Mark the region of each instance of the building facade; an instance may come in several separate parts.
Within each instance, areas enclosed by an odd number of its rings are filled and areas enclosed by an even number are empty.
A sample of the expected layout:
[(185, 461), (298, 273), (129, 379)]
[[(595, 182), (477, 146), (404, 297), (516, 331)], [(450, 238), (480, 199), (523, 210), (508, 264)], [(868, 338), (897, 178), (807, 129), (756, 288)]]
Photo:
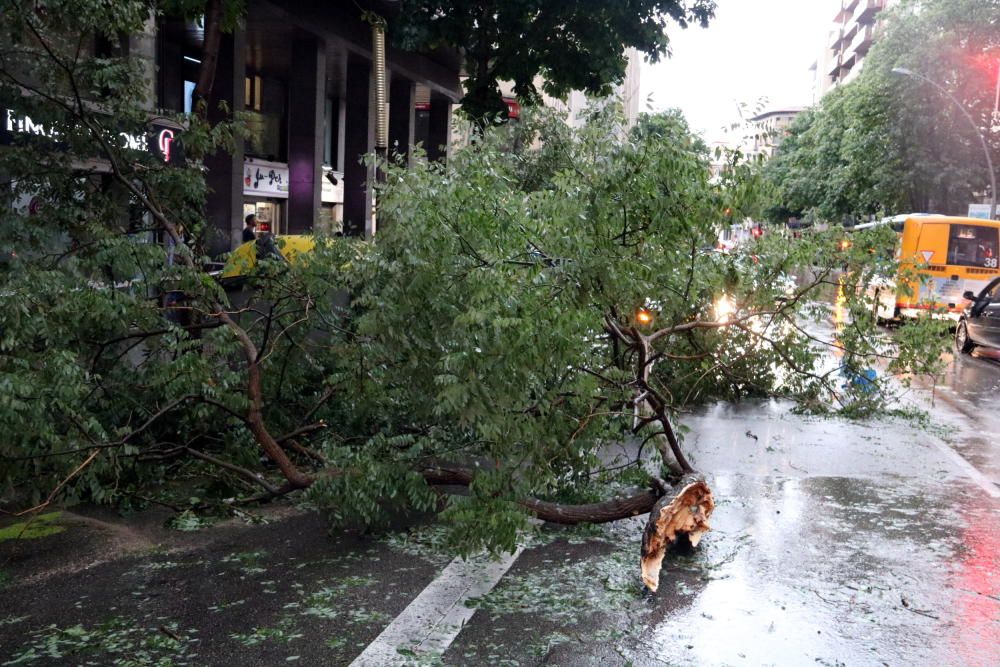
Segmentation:
[(805, 109), (801, 107), (789, 107), (785, 108), (767, 111), (750, 119), (751, 135), (746, 139), (744, 151), (750, 158), (762, 155), (767, 159), (771, 158), (786, 135), (787, 129), (798, 115)]
[[(623, 83), (615, 86), (612, 95), (621, 101), (627, 129), (633, 127), (637, 123), (640, 106), (640, 76), (642, 55), (636, 48), (628, 48), (625, 53), (627, 62)], [(574, 89), (563, 99), (558, 99), (542, 94), (545, 105), (566, 113), (566, 123), (577, 129), (585, 123), (585, 113), (589, 103), (586, 93)], [(501, 82), (500, 87), (502, 94), (509, 104), (516, 99), (513, 82)], [(539, 75), (533, 83), (540, 91), (545, 81)]]
[(879, 30), (879, 13), (898, 3), (899, 0), (836, 0), (835, 13), (832, 17), (833, 24), (816, 67), (817, 89), (820, 97), (830, 89), (849, 82), (856, 78), (861, 69), (865, 58)]
[[(375, 69), (371, 26), (362, 20), (363, 9), (391, 17), (391, 2), (336, 2), (304, 1), (292, 3), (249, 0), (244, 27), (222, 37), (216, 77), (208, 107), (210, 121), (231, 118), (220, 111), (220, 103), (247, 119), (250, 136), (237, 151), (213, 155), (205, 165), (209, 189), (207, 216), (215, 232), (210, 249), (217, 254), (238, 246), (245, 216), (254, 213), (261, 229), (279, 234), (307, 233), (314, 230), (341, 231), (346, 235), (374, 235), (372, 171), (361, 159), (375, 150)], [(446, 156), (452, 107), (461, 97), (459, 55), (443, 51), (419, 54), (388, 48), (386, 62), (389, 147), (408, 157), (414, 145), (423, 144), (430, 160)], [(146, 46), (155, 68), (153, 106), (164, 115), (191, 110), (191, 97), (199, 70), (204, 34), (199, 24), (168, 18), (158, 20)]]

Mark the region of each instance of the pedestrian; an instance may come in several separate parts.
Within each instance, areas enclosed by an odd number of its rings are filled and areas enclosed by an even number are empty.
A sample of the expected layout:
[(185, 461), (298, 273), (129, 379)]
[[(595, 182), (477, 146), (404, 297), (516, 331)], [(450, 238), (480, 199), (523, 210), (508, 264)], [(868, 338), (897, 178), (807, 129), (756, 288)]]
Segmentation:
[(256, 238), (255, 230), (257, 223), (255, 214), (248, 214), (245, 219), (245, 226), (242, 232), (242, 242), (254, 241)]

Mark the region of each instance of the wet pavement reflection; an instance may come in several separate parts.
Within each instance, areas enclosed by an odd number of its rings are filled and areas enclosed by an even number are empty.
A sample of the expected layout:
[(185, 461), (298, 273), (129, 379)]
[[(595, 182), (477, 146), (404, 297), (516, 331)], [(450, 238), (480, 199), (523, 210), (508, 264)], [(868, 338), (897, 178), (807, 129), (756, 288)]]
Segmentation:
[[(668, 560), (662, 582), (691, 568), (704, 570), (705, 587), (688, 595), (688, 606), (667, 615), (633, 644), (635, 663), (682, 665), (1000, 665), (1000, 504), (996, 495), (973, 483), (933, 439), (940, 438), (989, 481), (1000, 486), (1000, 416), (995, 408), (1000, 392), (1000, 352), (980, 349), (972, 355), (946, 355), (947, 369), (941, 378), (917, 378), (903, 400), (926, 409), (932, 426), (923, 429), (898, 420), (866, 424), (792, 416), (786, 403), (710, 406), (687, 420), (696, 468), (708, 471), (719, 506), (713, 518), (713, 534), (693, 560)], [(819, 332), (834, 341), (838, 324), (838, 301), (833, 301), (833, 321)]]
[(1000, 545), (997, 538), (998, 510), (980, 490), (961, 485), (858, 478), (813, 477), (785, 479), (724, 475), (713, 478), (714, 490), (723, 501), (715, 515), (714, 537), (701, 562), (711, 567), (707, 584), (683, 612), (672, 614), (637, 645), (656, 647), (642, 657), (667, 664), (718, 665), (883, 664), (996, 665), (1000, 643)]
[(689, 444), (700, 469), (715, 471), (709, 478), (720, 504), (713, 518), (713, 534), (692, 562), (669, 560), (662, 582), (686, 568), (702, 569), (707, 582), (683, 610), (668, 615), (634, 644), (636, 664), (705, 665), (859, 665), (1000, 665), (1000, 503), (964, 477), (931, 441), (935, 434), (900, 420), (872, 423), (812, 419), (791, 415), (785, 403), (710, 406), (687, 421), (692, 428)]
[(612, 523), (604, 540), (576, 545), (560, 541), (527, 550), (492, 596), (494, 600), (475, 616), (446, 655), (445, 664), (697, 666), (738, 665), (926, 665), (992, 667), (1000, 664), (1000, 500), (975, 483), (940, 439), (940, 430), (895, 417), (863, 422), (795, 415), (786, 401), (710, 405), (683, 418), (690, 431), (684, 443), (696, 468), (705, 471), (718, 503), (711, 530), (697, 549), (673, 552), (665, 561), (657, 594), (646, 593), (635, 580), (642, 520)]

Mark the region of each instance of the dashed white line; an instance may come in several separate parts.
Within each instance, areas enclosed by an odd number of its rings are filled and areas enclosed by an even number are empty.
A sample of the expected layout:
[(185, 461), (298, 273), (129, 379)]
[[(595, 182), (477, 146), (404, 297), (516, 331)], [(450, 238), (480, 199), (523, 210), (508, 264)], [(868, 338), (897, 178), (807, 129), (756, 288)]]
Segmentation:
[(399, 651), (411, 652), (423, 658), (441, 657), (476, 611), (464, 603), (471, 598), (481, 596), (491, 591), (521, 553), (523, 547), (519, 547), (513, 554), (505, 554), (499, 561), (490, 561), (483, 557), (466, 560), (454, 559), (432, 583), (419, 594), (352, 663), (350, 667), (381, 667), (412, 662), (414, 656)]

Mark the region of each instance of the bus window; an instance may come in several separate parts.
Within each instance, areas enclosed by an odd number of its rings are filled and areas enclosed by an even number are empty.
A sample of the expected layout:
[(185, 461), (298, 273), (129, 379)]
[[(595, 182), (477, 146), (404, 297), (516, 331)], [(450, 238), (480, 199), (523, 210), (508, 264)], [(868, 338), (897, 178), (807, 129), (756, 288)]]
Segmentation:
[(948, 264), (960, 266), (994, 268), (998, 268), (998, 229), (985, 226), (952, 224), (948, 248)]

